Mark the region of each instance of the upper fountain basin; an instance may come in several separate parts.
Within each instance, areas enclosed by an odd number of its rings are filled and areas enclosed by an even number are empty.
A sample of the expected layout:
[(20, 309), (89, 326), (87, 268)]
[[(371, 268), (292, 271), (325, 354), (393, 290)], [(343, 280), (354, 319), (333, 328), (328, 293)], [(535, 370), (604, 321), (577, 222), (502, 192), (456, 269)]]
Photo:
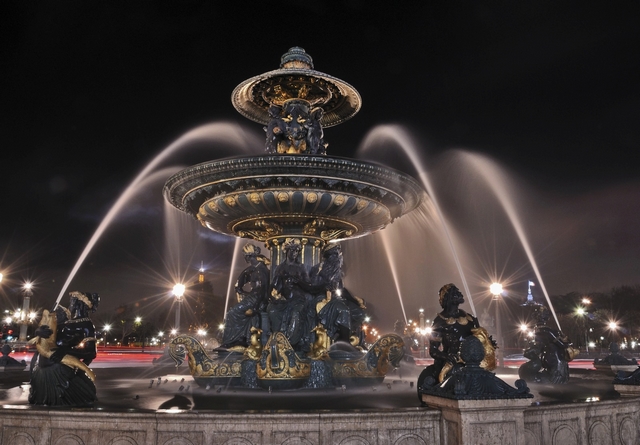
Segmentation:
[(374, 163), (329, 156), (265, 155), (249, 157), (236, 157), (206, 162), (187, 168), (170, 177), (165, 184), (163, 194), (173, 206), (197, 218), (203, 225), (216, 232), (264, 241), (289, 234), (301, 236), (308, 235), (328, 241), (360, 236), (380, 230), (397, 218), (415, 209), (427, 196), (418, 182), (406, 174)]

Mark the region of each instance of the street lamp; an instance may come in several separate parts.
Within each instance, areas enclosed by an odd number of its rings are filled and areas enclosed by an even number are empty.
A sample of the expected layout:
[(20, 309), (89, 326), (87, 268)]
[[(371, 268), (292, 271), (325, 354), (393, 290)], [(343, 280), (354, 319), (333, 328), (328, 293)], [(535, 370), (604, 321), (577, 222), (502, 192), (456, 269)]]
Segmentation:
[(103, 346), (106, 346), (108, 342), (108, 336), (109, 332), (111, 329), (111, 325), (109, 324), (105, 324), (103, 327), (103, 336), (104, 334)]
[(520, 335), (519, 340), (522, 342), (527, 343), (527, 337), (530, 331), (529, 330), (529, 325), (525, 323), (521, 323), (519, 327)]
[(607, 326), (611, 333), (611, 336), (616, 343), (618, 342), (618, 330), (619, 324), (615, 321), (612, 320), (607, 323)]
[(23, 342), (27, 342), (27, 333), (28, 325), (27, 314), (29, 313), (30, 299), (33, 294), (32, 288), (33, 286), (31, 282), (25, 282), (23, 286), (23, 306), (21, 314), (22, 316), (20, 320), (21, 325), (20, 330), (18, 341)]
[[(146, 333), (147, 326), (142, 322), (142, 318), (138, 315), (134, 320), (134, 325), (141, 338), (141, 348), (142, 352), (144, 352), (146, 337), (147, 331)], [(136, 337), (137, 339), (137, 335), (136, 333)]]
[(200, 339), (204, 346), (206, 346), (205, 342), (205, 338), (207, 334), (207, 331), (203, 329), (199, 329), (198, 328), (197, 333), (200, 338)]
[(493, 297), (495, 304), (495, 312), (498, 348), (497, 352), (498, 364), (499, 367), (504, 367), (503, 341), (500, 314), (500, 306), (499, 308), (500, 299), (503, 289), (501, 284), (495, 282), (490, 285), (489, 289)]
[[(588, 354), (589, 352), (588, 327), (588, 312), (582, 307), (578, 307), (576, 310), (576, 314), (580, 316), (581, 316), (582, 321), (584, 330), (585, 330), (585, 349)], [(591, 302), (586, 298), (582, 300), (583, 304), (587, 304)]]
[(180, 316), (181, 304), (183, 300), (183, 296), (185, 291), (185, 285), (180, 283), (176, 283), (173, 288), (173, 293), (176, 298), (176, 303), (175, 324), (175, 328), (176, 332), (180, 332)]
[(425, 356), (425, 333), (424, 335), (425, 329), (425, 324), (424, 309), (420, 307), (419, 312), (419, 320), (420, 324), (419, 328), (420, 336), (419, 335), (420, 343), (420, 358), (424, 358)]

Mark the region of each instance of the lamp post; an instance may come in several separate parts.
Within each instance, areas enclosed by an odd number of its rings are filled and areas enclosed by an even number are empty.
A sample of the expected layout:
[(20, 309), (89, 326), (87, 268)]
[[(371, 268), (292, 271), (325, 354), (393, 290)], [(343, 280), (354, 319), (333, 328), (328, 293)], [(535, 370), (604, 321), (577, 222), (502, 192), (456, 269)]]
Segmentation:
[(526, 343), (526, 337), (529, 331), (529, 327), (527, 324), (523, 323), (520, 326), (520, 337), (519, 341), (522, 342), (524, 341), (525, 345)]
[(201, 343), (206, 347), (206, 341), (205, 343), (207, 332), (207, 331), (203, 329), (198, 329), (197, 333), (200, 338)]
[(22, 342), (26, 342), (27, 340), (28, 318), (27, 317), (29, 313), (30, 299), (33, 294), (32, 287), (32, 283), (26, 281), (23, 287), (23, 306), (20, 319), (20, 331), (18, 341)]
[(585, 349), (588, 354), (589, 352), (588, 328), (588, 322), (587, 324), (588, 317), (587, 312), (584, 308), (580, 307), (578, 307), (576, 311), (577, 314), (581, 316), (584, 332), (585, 330)]
[[(584, 313), (585, 317), (584, 319), (585, 323), (585, 331), (586, 349), (587, 354), (589, 351), (589, 331), (590, 333), (589, 320), (590, 318), (586, 309), (585, 309)], [(587, 297), (583, 297), (581, 301), (584, 306), (587, 307), (592, 303), (591, 299)]]
[(176, 333), (180, 333), (180, 316), (181, 304), (183, 300), (183, 297), (185, 289), (185, 285), (180, 283), (176, 283), (173, 288), (173, 293), (176, 298), (175, 327)]
[(134, 321), (134, 325), (141, 337), (141, 351), (144, 352), (146, 336), (146, 327), (143, 323), (142, 317), (138, 316), (137, 316)]
[(419, 325), (420, 323), (419, 330), (420, 334), (419, 338), (420, 354), (419, 353), (420, 358), (424, 358), (425, 356), (425, 338), (424, 340), (425, 332), (425, 324), (424, 309), (420, 307), (419, 312)]
[(501, 283), (495, 283), (495, 282), (490, 285), (490, 291), (493, 296), (493, 299), (495, 303), (496, 332), (497, 338), (498, 348), (497, 352), (498, 364), (499, 367), (504, 367), (503, 341), (501, 324), (500, 311), (500, 297), (503, 291)]
[(610, 332), (611, 333), (610, 338), (614, 339), (609, 341), (611, 342), (609, 343), (614, 342), (618, 343), (618, 331), (617, 333), (618, 327), (618, 323), (615, 321), (609, 321), (607, 325)]
[(103, 346), (106, 347), (108, 340), (109, 331), (111, 330), (111, 325), (109, 324), (105, 324), (103, 328), (103, 337), (104, 335), (103, 342)]

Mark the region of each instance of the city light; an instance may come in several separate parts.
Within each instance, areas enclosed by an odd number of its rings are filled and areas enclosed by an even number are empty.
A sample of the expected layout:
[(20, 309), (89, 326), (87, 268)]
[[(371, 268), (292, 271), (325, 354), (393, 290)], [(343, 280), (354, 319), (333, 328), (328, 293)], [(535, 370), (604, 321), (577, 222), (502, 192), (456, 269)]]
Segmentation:
[(175, 295), (177, 304), (175, 310), (175, 329), (178, 330), (180, 329), (181, 305), (183, 298), (184, 293), (186, 288), (184, 284), (180, 283), (176, 283), (173, 288), (173, 294)]
[(184, 294), (185, 290), (185, 285), (180, 283), (178, 283), (174, 285), (173, 290), (173, 294), (178, 298), (176, 299), (181, 300)]
[(502, 332), (500, 312), (500, 295), (502, 294), (503, 290), (502, 284), (495, 282), (489, 286), (489, 290), (492, 295), (495, 302), (495, 313), (497, 341), (498, 350), (497, 353), (497, 357), (498, 367), (504, 367), (503, 348), (504, 342), (502, 336)]
[(497, 299), (499, 295), (501, 295), (503, 291), (503, 288), (501, 284), (495, 282), (490, 285), (489, 289), (492, 295)]

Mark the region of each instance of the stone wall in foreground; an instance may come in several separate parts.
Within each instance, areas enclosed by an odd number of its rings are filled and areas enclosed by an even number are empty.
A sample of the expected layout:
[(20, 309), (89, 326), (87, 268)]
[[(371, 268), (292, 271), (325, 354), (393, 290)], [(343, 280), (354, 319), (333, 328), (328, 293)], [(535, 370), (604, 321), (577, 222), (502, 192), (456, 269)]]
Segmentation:
[(176, 413), (144, 413), (44, 410), (0, 410), (1, 444), (22, 445), (203, 445), (215, 444), (238, 445), (312, 445), (338, 444), (351, 445), (382, 444), (413, 445), (424, 444), (439, 444), (439, 423), (440, 415), (439, 411), (416, 408), (391, 412), (325, 413), (306, 414), (286, 412), (274, 414), (251, 413), (243, 414), (182, 412)]
[(640, 443), (640, 398), (625, 398), (615, 400), (569, 404), (547, 405), (530, 407), (525, 410), (525, 445), (572, 445), (576, 444), (593, 445), (636, 445)]
[[(280, 412), (276, 413), (160, 412), (109, 412), (94, 410), (63, 410), (5, 406), (0, 411), (0, 445), (209, 445), (213, 444), (242, 445), (450, 445), (460, 442), (462, 436), (454, 432), (451, 417), (442, 415), (440, 410), (429, 408), (413, 408), (390, 411), (367, 411), (343, 413), (330, 412), (310, 413)], [(470, 443), (486, 445), (494, 444), (543, 445), (635, 445), (640, 443), (640, 397), (625, 397), (617, 400), (588, 403), (560, 404), (506, 408), (504, 413), (500, 416), (493, 410), (471, 408), (474, 412), (462, 423), (476, 429)], [(507, 427), (518, 410), (524, 422), (524, 431), (515, 438)], [(501, 416), (504, 420), (505, 428), (495, 423)]]

